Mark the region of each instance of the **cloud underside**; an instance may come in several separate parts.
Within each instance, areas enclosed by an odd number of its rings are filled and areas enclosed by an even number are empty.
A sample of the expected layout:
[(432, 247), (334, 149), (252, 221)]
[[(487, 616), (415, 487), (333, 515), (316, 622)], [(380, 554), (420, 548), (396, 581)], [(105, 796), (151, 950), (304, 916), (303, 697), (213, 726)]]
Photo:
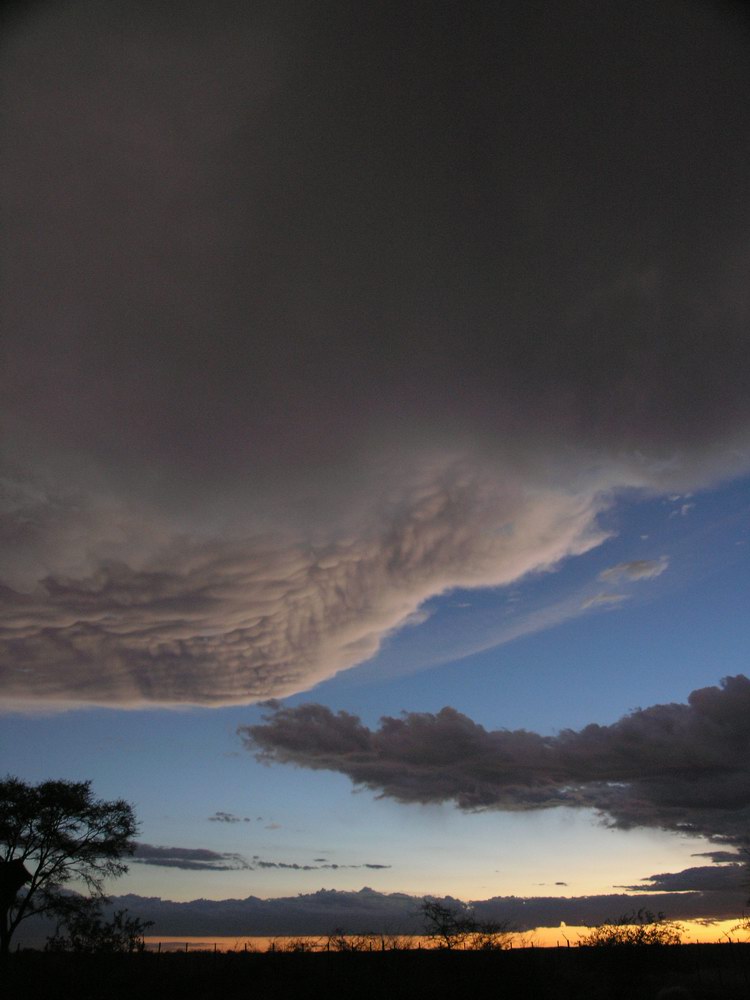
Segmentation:
[[(295, 3), (286, 11), (220, 1), (185, 18), (149, 3), (115, 1), (105, 11), (74, 2), (17, 19), (4, 47), (8, 100), (4, 193), (0, 481), (0, 695), (8, 704), (236, 704), (292, 694), (374, 655), (387, 634), (410, 620), (427, 599), (452, 588), (507, 585), (591, 549), (606, 537), (596, 518), (623, 490), (670, 494), (698, 489), (750, 468), (750, 360), (747, 349), (746, 163), (744, 109), (726, 95), (745, 92), (746, 59), (731, 25), (678, 4), (650, 5), (632, 25), (614, 2), (597, 4), (581, 32), (574, 5), (517, 16), (508, 5), (477, 5), (457, 40), (450, 7), (436, 6), (414, 21), (406, 3), (353, 18), (344, 4), (323, 20)], [(667, 563), (643, 561), (612, 568), (625, 581), (656, 576)]]
[(584, 552), (603, 539), (594, 517), (603, 500), (596, 492), (571, 496), (549, 489), (532, 494), (524, 484), (476, 473), (462, 463), (410, 484), (397, 484), (386, 508), (348, 537), (312, 543), (241, 541), (174, 542), (136, 570), (123, 561), (102, 561), (90, 576), (44, 576), (29, 593), (6, 589), (2, 594), (2, 690), (6, 696), (68, 699), (106, 703), (181, 702), (224, 704), (291, 694), (372, 656), (387, 633), (406, 620), (430, 596), (456, 586), (467, 587), (508, 583), (531, 571), (553, 568), (564, 557)]
[(721, 686), (694, 690), (686, 704), (659, 705), (632, 713), (610, 726), (590, 725), (580, 731), (567, 730), (548, 737), (525, 731), (489, 731), (450, 707), (436, 714), (405, 713), (401, 718), (383, 717), (378, 730), (369, 730), (357, 717), (313, 704), (278, 710), (262, 724), (239, 730), (246, 744), (262, 760), (344, 773), (356, 784), (403, 803), (453, 803), (462, 809), (532, 810), (562, 806), (597, 810), (608, 823), (618, 828), (655, 827), (737, 845), (750, 842), (750, 681), (742, 675), (725, 679)]

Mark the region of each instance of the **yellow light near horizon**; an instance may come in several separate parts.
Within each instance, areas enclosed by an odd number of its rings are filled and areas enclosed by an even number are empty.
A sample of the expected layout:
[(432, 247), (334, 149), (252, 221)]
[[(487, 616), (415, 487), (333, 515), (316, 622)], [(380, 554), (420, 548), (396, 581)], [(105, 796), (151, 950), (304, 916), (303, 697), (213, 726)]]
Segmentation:
[[(697, 943), (717, 943), (731, 941), (750, 941), (750, 932), (739, 927), (739, 918), (706, 923), (699, 920), (681, 920), (675, 921), (681, 932), (682, 943), (688, 944)], [(592, 930), (588, 926), (561, 926), (559, 927), (539, 927), (521, 935), (528, 943), (543, 947), (567, 946), (568, 941), (573, 947)]]
[[(293, 940), (307, 942), (321, 948), (325, 947), (325, 935), (229, 936), (163, 936), (154, 935), (144, 937), (148, 950), (160, 949), (167, 951), (175, 950), (262, 951), (270, 950), (272, 945), (282, 950), (285, 944)], [(750, 942), (750, 931), (741, 929), (738, 918), (707, 923), (696, 920), (676, 921), (682, 932), (682, 943), (688, 944), (701, 943)], [(539, 927), (513, 936), (513, 948), (536, 947), (574, 947), (591, 931), (591, 927), (563, 925), (555, 927)], [(404, 940), (410, 940), (415, 947), (419, 943), (424, 947), (430, 947), (426, 938), (405, 935)], [(373, 950), (378, 950), (380, 946), (379, 935), (372, 935)]]

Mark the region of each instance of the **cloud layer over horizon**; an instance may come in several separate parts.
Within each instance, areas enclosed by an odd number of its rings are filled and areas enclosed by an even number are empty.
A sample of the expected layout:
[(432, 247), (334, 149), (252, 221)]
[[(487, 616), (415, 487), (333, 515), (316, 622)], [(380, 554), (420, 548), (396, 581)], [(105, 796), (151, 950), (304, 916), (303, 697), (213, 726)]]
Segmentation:
[(356, 716), (314, 704), (277, 709), (263, 724), (239, 728), (246, 746), (261, 760), (343, 773), (356, 784), (403, 803), (453, 803), (462, 810), (531, 810), (561, 807), (595, 809), (608, 823), (617, 828), (653, 827), (739, 846), (750, 843), (750, 679), (741, 675), (724, 679), (721, 686), (692, 691), (687, 704), (667, 704), (636, 710), (609, 726), (590, 725), (579, 731), (565, 730), (552, 737), (523, 730), (487, 730), (449, 706), (436, 713), (404, 713), (401, 718), (383, 717), (377, 730), (369, 730)]
[[(9, 704), (237, 704), (295, 693), (366, 659), (430, 597), (453, 588), (507, 584), (588, 550), (607, 537), (596, 517), (624, 491), (657, 493), (701, 489), (750, 470), (750, 363), (747, 350), (750, 111), (735, 98), (748, 87), (747, 44), (731, 17), (676, 2), (630, 11), (613, 2), (538, 9), (468, 3), (456, 24), (454, 9), (405, 4), (317, 13), (313, 4), (223, 2), (177, 14), (170, 5), (133, 0), (94, 9), (77, 2), (18, 15), (4, 42), (5, 129), (2, 441), (0, 448), (0, 695)], [(617, 566), (619, 580), (649, 579), (667, 567), (663, 560)]]

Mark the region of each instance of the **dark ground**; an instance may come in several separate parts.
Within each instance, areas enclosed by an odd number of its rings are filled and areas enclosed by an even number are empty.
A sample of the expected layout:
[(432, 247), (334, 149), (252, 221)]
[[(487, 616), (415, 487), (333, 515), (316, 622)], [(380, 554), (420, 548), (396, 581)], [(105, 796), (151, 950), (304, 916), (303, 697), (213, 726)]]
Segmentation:
[(4, 996), (68, 1000), (244, 1000), (257, 996), (269, 1000), (316, 996), (390, 1000), (469, 996), (472, 1000), (526, 998), (533, 1000), (610, 1000), (651, 1000), (667, 989), (662, 998), (702, 1000), (746, 1000), (750, 995), (750, 943), (649, 948), (616, 948), (527, 949), (496, 953), (419, 951), (303, 954), (185, 953), (81, 956), (24, 951), (9, 955), (0, 965), (0, 982)]

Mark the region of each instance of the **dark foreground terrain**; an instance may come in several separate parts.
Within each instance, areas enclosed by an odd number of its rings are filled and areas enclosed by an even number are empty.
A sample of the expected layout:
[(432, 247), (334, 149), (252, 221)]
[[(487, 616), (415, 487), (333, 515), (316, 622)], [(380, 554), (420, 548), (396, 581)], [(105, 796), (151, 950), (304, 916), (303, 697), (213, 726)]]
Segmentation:
[(3, 997), (31, 997), (52, 1000), (225, 1000), (253, 998), (352, 997), (356, 1000), (470, 996), (472, 1000), (514, 998), (553, 1000), (628, 998), (672, 998), (744, 1000), (750, 995), (750, 943), (646, 948), (615, 948), (527, 949), (493, 953), (409, 951), (301, 954), (269, 953), (184, 953), (82, 956), (25, 951), (12, 954), (0, 963)]

